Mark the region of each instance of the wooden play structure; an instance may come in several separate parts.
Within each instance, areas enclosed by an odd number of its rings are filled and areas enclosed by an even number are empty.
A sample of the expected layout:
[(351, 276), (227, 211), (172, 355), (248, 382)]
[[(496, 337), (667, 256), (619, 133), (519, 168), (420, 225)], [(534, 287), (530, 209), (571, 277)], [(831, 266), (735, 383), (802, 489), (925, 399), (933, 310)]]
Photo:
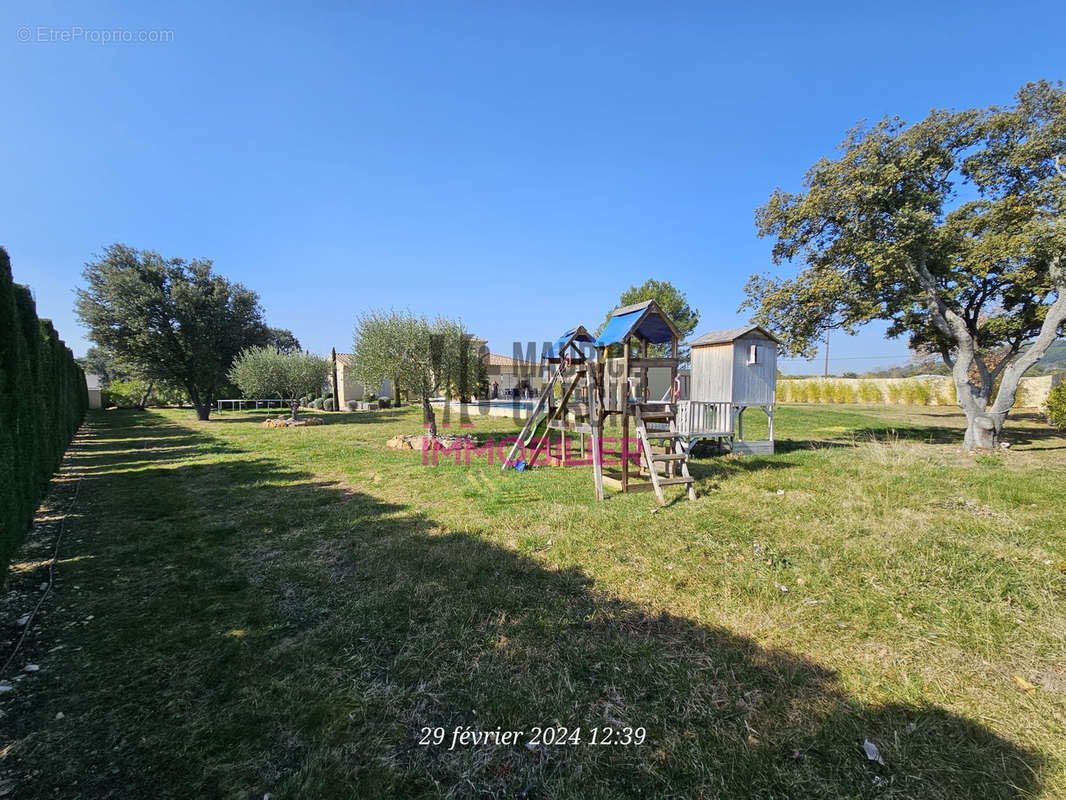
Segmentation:
[[(697, 497), (687, 463), (693, 442), (713, 439), (735, 454), (773, 454), (777, 338), (757, 325), (706, 333), (691, 342), (691, 374), (687, 397), (682, 396), (678, 356), (680, 332), (654, 300), (613, 310), (602, 333), (595, 340), (583, 326), (576, 327), (545, 348), (542, 358), (546, 386), (503, 464), (503, 469), (534, 464), (541, 455), (555, 464), (587, 463), (586, 452), (590, 449), (597, 498), (603, 500), (605, 485), (625, 491), (653, 490), (660, 504), (665, 504), (664, 487), (684, 486), (690, 499)], [(744, 410), (754, 406), (768, 413), (768, 440), (746, 441), (743, 435)], [(569, 458), (575, 439), (580, 449), (579, 457)]]
[[(502, 467), (516, 466), (515, 457), (523, 446), (531, 465), (547, 446), (550, 452), (552, 431), (559, 432), (559, 455), (555, 460), (567, 463), (567, 433), (579, 437), (583, 457), (586, 436), (591, 453), (597, 499), (603, 499), (605, 484), (626, 491), (653, 490), (660, 504), (665, 504), (664, 486), (684, 485), (691, 500), (696, 496), (687, 464), (688, 454), (684, 436), (677, 426), (678, 402), (677, 382), (679, 331), (653, 300), (613, 310), (601, 335), (594, 342), (586, 329), (580, 326), (566, 333), (544, 354), (543, 363), (549, 373), (545, 388)], [(649, 396), (649, 376), (652, 369), (669, 371), (669, 387), (662, 399)], [(618, 470), (606, 470), (604, 444), (617, 442), (618, 450), (609, 452), (612, 462), (616, 456)], [(603, 434), (607, 427), (620, 428), (619, 435), (605, 440)], [(652, 354), (653, 345), (667, 354)]]
[[(620, 471), (603, 471), (601, 458), (594, 466), (597, 496), (603, 498), (603, 483), (625, 491), (652, 489), (661, 505), (665, 503), (663, 486), (685, 485), (689, 499), (696, 499), (693, 479), (688, 470), (688, 450), (677, 424), (680, 393), (677, 379), (680, 332), (654, 300), (614, 309), (597, 341), (596, 384), (601, 393), (597, 407), (601, 431), (609, 421), (620, 421)], [(651, 371), (656, 369), (669, 371), (668, 387), (662, 398), (652, 398), (649, 387)], [(652, 354), (652, 345), (659, 345), (665, 354)], [(636, 445), (637, 452), (630, 452), (631, 445)]]

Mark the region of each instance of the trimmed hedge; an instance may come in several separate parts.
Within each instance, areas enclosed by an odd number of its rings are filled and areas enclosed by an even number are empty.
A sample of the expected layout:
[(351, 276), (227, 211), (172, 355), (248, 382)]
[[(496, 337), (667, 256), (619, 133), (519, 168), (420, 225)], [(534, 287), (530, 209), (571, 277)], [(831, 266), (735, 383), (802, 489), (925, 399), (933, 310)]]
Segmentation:
[(1066, 380), (1053, 388), (1050, 392), (1045, 404), (1045, 412), (1048, 422), (1054, 426), (1066, 428)]
[(50, 321), (37, 319), (35, 304), (28, 288), (14, 283), (8, 253), (0, 246), (0, 584), (6, 576), (7, 566), (23, 539), (50, 478), (58, 467), (66, 448), (80, 424), (89, 403), (84, 374), (58, 335)]

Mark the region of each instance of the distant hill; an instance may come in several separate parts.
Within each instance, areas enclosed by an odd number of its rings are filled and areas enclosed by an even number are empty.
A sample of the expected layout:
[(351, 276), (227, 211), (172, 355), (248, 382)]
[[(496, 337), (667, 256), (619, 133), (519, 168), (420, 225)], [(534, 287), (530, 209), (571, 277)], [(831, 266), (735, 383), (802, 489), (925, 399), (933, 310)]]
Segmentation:
[(1066, 368), (1066, 339), (1060, 339), (1051, 345), (1048, 350), (1043, 359), (1038, 363), (1038, 367), (1046, 369)]
[[(912, 363), (864, 372), (861, 376), (851, 373), (844, 373), (843, 377), (888, 378), (901, 378), (927, 374), (948, 375), (951, 371), (940, 361), (929, 361), (920, 363)], [(1031, 376), (1039, 375), (1066, 370), (1066, 339), (1060, 339), (1051, 345), (1042, 360), (1038, 362), (1027, 374)]]

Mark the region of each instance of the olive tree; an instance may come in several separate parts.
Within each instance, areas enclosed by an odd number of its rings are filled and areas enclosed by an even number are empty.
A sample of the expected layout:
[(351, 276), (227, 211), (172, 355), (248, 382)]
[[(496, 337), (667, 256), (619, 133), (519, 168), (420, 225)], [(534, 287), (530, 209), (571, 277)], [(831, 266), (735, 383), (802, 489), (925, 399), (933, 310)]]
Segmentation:
[(964, 440), (966, 447), (994, 447), (1014, 400), (1020, 378), (1063, 332), (1066, 308), (1066, 94), (1061, 85), (1039, 82), (1023, 87), (1010, 107), (935, 112), (912, 126), (894, 118), (849, 132), (836, 158), (819, 160), (806, 174), (803, 193), (776, 191), (756, 215), (760, 235), (774, 237), (774, 263), (799, 263), (800, 269), (794, 277), (753, 276), (746, 289), (755, 320), (780, 333), (790, 351), (810, 356), (827, 328), (838, 325), (850, 332), (874, 319), (888, 321), (890, 337), (908, 336), (911, 349), (935, 351), (951, 371), (968, 424)]
[(459, 397), (475, 394), (481, 377), (479, 356), (471, 336), (464, 329), (461, 322), (442, 318), (433, 320), (407, 312), (371, 310), (359, 315), (355, 328), (351, 369), (358, 380), (368, 386), (379, 385), (386, 379), (393, 381), (395, 387), (420, 398), (424, 421), (432, 437), (437, 435), (436, 417), (430, 399), (445, 390)]
[(306, 394), (320, 391), (327, 379), (330, 366), (328, 360), (304, 351), (282, 352), (269, 346), (248, 348), (239, 354), (227, 376), (246, 396), (261, 397), (276, 397), (290, 402), (292, 421), (297, 419), (300, 397)]

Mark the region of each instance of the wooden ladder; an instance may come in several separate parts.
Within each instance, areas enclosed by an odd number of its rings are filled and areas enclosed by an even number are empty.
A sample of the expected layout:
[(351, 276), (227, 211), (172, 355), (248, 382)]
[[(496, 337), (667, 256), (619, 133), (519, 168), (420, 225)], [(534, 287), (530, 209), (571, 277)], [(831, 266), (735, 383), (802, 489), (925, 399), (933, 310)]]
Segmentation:
[(535, 406), (530, 412), (520, 433), (503, 462), (501, 469), (505, 471), (515, 465), (512, 460), (538, 423), (540, 414), (546, 413), (555, 384), (561, 380), (566, 368), (564, 364), (560, 363), (541, 393)]
[[(688, 454), (676, 425), (676, 405), (672, 403), (649, 403), (633, 402), (632, 407), (638, 436), (653, 488), (660, 505), (665, 505), (662, 487), (672, 485), (686, 485), (689, 500), (696, 500), (694, 480), (689, 473), (687, 462)], [(669, 443), (664, 447), (672, 447), (672, 452), (657, 454), (652, 452), (650, 439), (658, 439)], [(669, 430), (648, 430), (646, 421), (668, 422)], [(661, 463), (667, 466), (667, 474), (660, 474), (657, 465)], [(680, 477), (675, 474), (675, 464), (680, 472)]]

